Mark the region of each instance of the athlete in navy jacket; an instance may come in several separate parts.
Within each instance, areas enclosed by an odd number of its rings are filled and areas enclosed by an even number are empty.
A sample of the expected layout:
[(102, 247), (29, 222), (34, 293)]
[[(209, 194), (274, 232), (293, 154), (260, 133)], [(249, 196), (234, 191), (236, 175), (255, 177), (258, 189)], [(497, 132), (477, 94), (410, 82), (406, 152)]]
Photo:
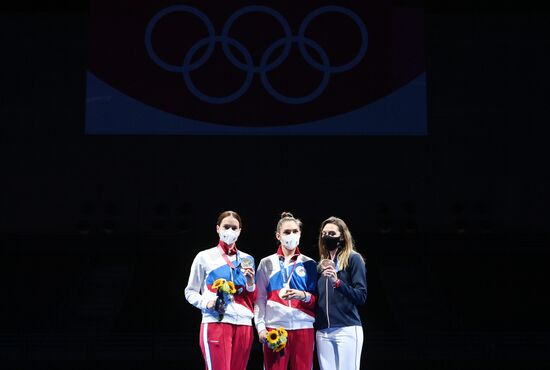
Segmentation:
[(321, 273), (318, 280), (318, 301), (316, 313), (316, 338), (318, 358), (321, 370), (359, 370), (360, 362), (363, 340), (363, 329), (357, 306), (365, 304), (367, 296), (366, 270), (365, 263), (361, 255), (354, 250), (353, 239), (347, 226), (342, 219), (330, 217), (321, 224), (319, 240), (319, 250), (320, 258), (319, 269)]

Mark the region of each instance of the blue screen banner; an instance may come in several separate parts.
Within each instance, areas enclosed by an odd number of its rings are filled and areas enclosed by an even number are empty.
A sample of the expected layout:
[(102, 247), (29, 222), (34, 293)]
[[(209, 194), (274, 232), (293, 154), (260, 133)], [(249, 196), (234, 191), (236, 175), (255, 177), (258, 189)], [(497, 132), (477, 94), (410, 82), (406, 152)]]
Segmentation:
[(87, 75), (86, 133), (100, 135), (132, 134), (237, 135), (427, 135), (424, 30), (424, 9), (397, 5), (387, 0), (326, 2), (265, 1), (253, 3), (242, 1), (188, 1), (180, 3), (158, 0), (108, 1), (91, 1), (89, 61)]

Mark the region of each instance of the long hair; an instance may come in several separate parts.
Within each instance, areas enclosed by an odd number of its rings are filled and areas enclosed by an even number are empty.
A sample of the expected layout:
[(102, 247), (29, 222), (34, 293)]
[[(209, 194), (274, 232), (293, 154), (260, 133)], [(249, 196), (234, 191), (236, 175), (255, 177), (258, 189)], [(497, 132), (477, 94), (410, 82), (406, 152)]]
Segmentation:
[(345, 269), (348, 265), (349, 258), (352, 253), (355, 252), (354, 241), (350, 231), (345, 222), (341, 219), (337, 217), (332, 216), (322, 222), (319, 233), (319, 237), (318, 244), (320, 259), (330, 259), (330, 254), (328, 250), (322, 237), (322, 232), (325, 225), (329, 224), (333, 224), (337, 226), (340, 232), (343, 239), (343, 245), (338, 253), (338, 260), (341, 269)]

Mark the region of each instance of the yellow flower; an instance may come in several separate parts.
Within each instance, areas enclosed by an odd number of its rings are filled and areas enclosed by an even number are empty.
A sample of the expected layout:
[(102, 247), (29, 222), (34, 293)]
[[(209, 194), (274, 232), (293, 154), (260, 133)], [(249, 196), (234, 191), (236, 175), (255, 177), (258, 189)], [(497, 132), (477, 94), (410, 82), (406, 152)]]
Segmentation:
[(282, 327), (281, 326), (278, 330), (278, 331), (280, 335), (280, 336), (285, 337), (289, 336), (288, 335), (287, 331)]
[(279, 352), (285, 348), (286, 344), (287, 343), (284, 343), (278, 346), (273, 349), (274, 352)]
[(222, 278), (216, 279), (212, 286), (212, 288), (217, 290), (221, 287), (222, 287), (226, 280)]
[(275, 330), (270, 330), (267, 334), (267, 340), (270, 345), (275, 345), (279, 340), (279, 335), (278, 331), (274, 329)]
[(229, 289), (229, 293), (234, 294), (236, 293), (236, 289), (234, 283), (231, 281), (226, 282), (228, 283)]

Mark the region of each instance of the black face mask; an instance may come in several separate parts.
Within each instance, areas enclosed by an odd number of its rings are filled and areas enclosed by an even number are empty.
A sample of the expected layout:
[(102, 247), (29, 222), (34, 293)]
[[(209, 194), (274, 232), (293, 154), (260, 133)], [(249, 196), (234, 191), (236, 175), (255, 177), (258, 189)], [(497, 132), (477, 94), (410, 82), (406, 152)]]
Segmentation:
[(332, 251), (340, 247), (342, 243), (339, 237), (333, 237), (326, 235), (322, 237), (322, 238), (328, 250)]

